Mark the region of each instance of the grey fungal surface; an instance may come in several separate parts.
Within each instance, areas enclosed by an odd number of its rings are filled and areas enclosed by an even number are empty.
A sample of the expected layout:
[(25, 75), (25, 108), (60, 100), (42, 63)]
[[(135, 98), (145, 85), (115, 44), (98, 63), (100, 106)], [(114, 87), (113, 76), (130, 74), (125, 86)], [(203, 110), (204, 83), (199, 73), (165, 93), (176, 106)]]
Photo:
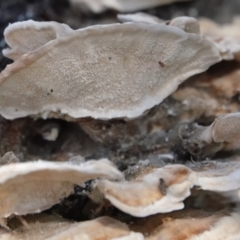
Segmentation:
[(185, 0), (147, 0), (149, 1), (141, 0), (110, 0), (112, 1), (106, 0), (70, 0), (70, 1), (73, 5), (74, 6), (81, 8), (86, 8), (95, 13), (100, 13), (108, 9), (113, 9), (120, 12), (126, 12), (137, 11), (141, 9), (145, 9), (157, 6), (168, 4), (175, 2), (182, 1), (187, 1)]
[(7, 44), (8, 44), (10, 48), (3, 49), (3, 55), (14, 60), (20, 57), (21, 55), (29, 53), (35, 50), (50, 41), (53, 40), (73, 31), (68, 25), (52, 21), (50, 22), (39, 22), (31, 20), (26, 20), (28, 21), (18, 22), (11, 24), (5, 29), (4, 34), (5, 40)]
[(147, 110), (160, 103), (177, 89), (178, 85), (191, 76), (206, 70), (212, 65), (221, 60), (218, 50), (213, 43), (194, 34), (189, 34), (175, 27), (160, 25), (149, 25), (137, 23), (130, 23), (126, 24), (116, 24), (97, 26), (81, 29), (55, 40), (49, 42), (32, 53), (24, 55), (4, 70), (0, 76), (0, 114), (7, 119), (12, 119), (39, 114), (45, 119), (51, 111), (76, 118), (90, 117), (100, 119), (125, 118), (135, 118), (141, 115)]
[(89, 161), (77, 165), (69, 163), (57, 163), (44, 161), (40, 161), (21, 163), (14, 163), (3, 166), (0, 169), (0, 197), (1, 201), (0, 212), (0, 224), (5, 227), (4, 219), (14, 214), (17, 215), (25, 215), (31, 213), (37, 213), (49, 208), (55, 204), (59, 203), (64, 198), (72, 193), (74, 184), (82, 185), (85, 182), (97, 178), (103, 178), (118, 179), (123, 177), (121, 173), (115, 167), (111, 162), (105, 159), (97, 161)]

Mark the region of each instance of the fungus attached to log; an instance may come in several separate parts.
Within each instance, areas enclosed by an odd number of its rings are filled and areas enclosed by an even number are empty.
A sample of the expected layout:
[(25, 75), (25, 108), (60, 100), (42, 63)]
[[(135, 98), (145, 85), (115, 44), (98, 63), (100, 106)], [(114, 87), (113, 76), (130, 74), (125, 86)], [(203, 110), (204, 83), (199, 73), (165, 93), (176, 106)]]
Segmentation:
[(109, 217), (101, 217), (93, 220), (76, 223), (69, 222), (56, 216), (41, 214), (27, 217), (29, 228), (22, 226), (12, 231), (7, 232), (0, 229), (0, 239), (9, 240), (17, 240), (21, 239), (28, 240), (73, 240), (75, 239), (84, 240), (144, 240), (143, 234), (130, 231), (126, 224)]
[(240, 25), (240, 18), (236, 17), (233, 21), (233, 22), (229, 24), (219, 25), (208, 19), (204, 19), (204, 18), (199, 20), (202, 34), (209, 40), (214, 42), (219, 49), (220, 53), (224, 60), (231, 60), (235, 59), (239, 61), (240, 61), (240, 35), (239, 31)]
[(196, 185), (201, 187), (201, 189), (210, 191), (221, 192), (228, 192), (238, 190), (240, 189), (240, 165), (239, 161), (235, 161), (227, 160), (227, 158), (224, 162), (223, 160), (218, 160), (213, 162), (209, 162), (209, 167), (205, 167), (205, 169), (203, 170), (196, 170), (197, 178)]
[(221, 144), (221, 142), (224, 146), (222, 147), (227, 150), (232, 150), (239, 149), (240, 147), (240, 112), (236, 112), (238, 113), (231, 113), (220, 117), (215, 120), (209, 127), (205, 129), (199, 137), (199, 139), (208, 143), (212, 143), (212, 142)]
[[(195, 182), (195, 173), (188, 168), (182, 165), (172, 165), (157, 169), (154, 169), (149, 173), (143, 175), (134, 180), (123, 182), (113, 182), (106, 180), (99, 181), (96, 186), (99, 191), (103, 193), (105, 197), (115, 206), (126, 213), (139, 217), (143, 217), (158, 213), (170, 212), (174, 210), (182, 209), (184, 207), (183, 200), (190, 195), (190, 190), (193, 186)], [(132, 194), (125, 194), (126, 191)]]
[(145, 23), (152, 24), (157, 24), (165, 22), (159, 18), (149, 14), (141, 12), (137, 12), (139, 13), (127, 14), (118, 14), (117, 17), (119, 21), (124, 23), (125, 22)]
[(240, 236), (239, 231), (240, 223), (240, 219), (239, 208), (234, 209), (228, 209), (221, 211), (213, 212), (193, 209), (183, 210), (168, 214), (159, 214), (143, 219), (136, 220), (131, 229), (135, 231), (140, 232), (145, 235), (145, 240), (174, 240), (206, 240), (235, 239), (239, 239)]
[(151, 25), (136, 23), (116, 24), (90, 27), (78, 30), (51, 41), (34, 51), (19, 58), (2, 72), (0, 76), (0, 114), (6, 118), (11, 119), (32, 115), (40, 115), (45, 118), (52, 112), (76, 118), (88, 117), (105, 119), (120, 118), (134, 118), (139, 116), (147, 110), (160, 103), (168, 96), (177, 89), (178, 85), (191, 76), (204, 71), (217, 62), (221, 60), (218, 50), (214, 44), (194, 34), (187, 33), (175, 27), (158, 24)]
[(190, 17), (185, 17), (185, 16), (183, 17), (179, 17), (172, 19), (169, 23), (170, 26), (174, 26), (180, 28), (184, 31), (188, 33), (193, 33), (201, 35), (200, 34), (200, 25), (198, 21), (194, 18)]
[(200, 25), (197, 19), (191, 17), (181, 16), (183, 17), (178, 17), (166, 22), (160, 19), (159, 18), (149, 14), (138, 12), (139, 13), (129, 14), (118, 14), (117, 17), (120, 22), (133, 22), (137, 23), (137, 22), (149, 24), (165, 24), (171, 26), (177, 27), (188, 33), (194, 33), (200, 35)]
[[(200, 163), (192, 163), (187, 167), (183, 165), (168, 165), (161, 168), (147, 168), (138, 172), (136, 176), (127, 181), (114, 182), (109, 180), (100, 180), (93, 184), (93, 190), (101, 193), (116, 207), (122, 211), (136, 217), (144, 217), (159, 213), (164, 213), (171, 212), (176, 210), (183, 209), (184, 205), (183, 201), (190, 196), (192, 187), (200, 189), (214, 192), (233, 199), (238, 198), (238, 191), (240, 188), (240, 165), (238, 161), (235, 161), (227, 159), (223, 161), (206, 162)], [(126, 192), (132, 193), (127, 195)]]
[(71, 4), (80, 8), (86, 8), (90, 10), (95, 13), (100, 13), (108, 9), (113, 9), (120, 12), (128, 12), (137, 11), (143, 9), (151, 8), (157, 6), (168, 4), (175, 2), (184, 1), (188, 1), (186, 0), (136, 0), (110, 0), (112, 1), (106, 0), (70, 0)]
[(105, 240), (144, 240), (144, 239), (143, 235), (139, 233), (131, 232), (125, 224), (118, 221), (109, 217), (103, 217), (90, 221), (88, 221), (80, 223), (76, 223), (69, 226), (69, 228), (64, 231), (61, 232), (55, 236), (47, 239), (48, 240), (56, 240), (77, 239), (96, 240), (100, 239)]
[(27, 20), (29, 21), (18, 22), (11, 24), (5, 29), (4, 34), (5, 40), (7, 44), (8, 44), (10, 48), (4, 49), (3, 54), (4, 56), (14, 60), (18, 59), (21, 55), (27, 54), (37, 49), (45, 44), (50, 41), (70, 33), (73, 31), (68, 25), (55, 22), (39, 22), (31, 20)]
[(210, 126), (206, 127), (198, 126), (191, 132), (190, 136), (185, 139), (182, 139), (184, 147), (191, 153), (194, 155), (211, 156), (217, 152), (221, 150), (226, 150), (228, 151), (233, 150), (240, 149), (240, 113), (238, 112), (236, 113), (231, 113), (218, 117)]
[(102, 160), (100, 161), (91, 161), (76, 165), (68, 163), (54, 163), (43, 161), (20, 163), (15, 163), (3, 166), (0, 169), (0, 198), (1, 204), (0, 213), (1, 223), (4, 227), (4, 219), (14, 214), (17, 215), (24, 215), (30, 213), (40, 212), (51, 207), (72, 193), (74, 184), (78, 184), (80, 185), (89, 180), (97, 178), (104, 178), (117, 179), (122, 177), (122, 174), (114, 167), (112, 163), (107, 160)]

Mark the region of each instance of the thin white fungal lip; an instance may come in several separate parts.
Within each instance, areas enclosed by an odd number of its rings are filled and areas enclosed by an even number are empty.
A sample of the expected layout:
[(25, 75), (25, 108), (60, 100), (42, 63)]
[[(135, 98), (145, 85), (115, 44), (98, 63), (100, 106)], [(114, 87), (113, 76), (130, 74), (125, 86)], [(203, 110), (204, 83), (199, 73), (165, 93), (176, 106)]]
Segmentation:
[(158, 24), (164, 22), (164, 21), (156, 17), (149, 14), (143, 13), (141, 12), (137, 12), (139, 13), (127, 14), (118, 14), (117, 17), (119, 21), (124, 23), (125, 22), (135, 22), (153, 24)]

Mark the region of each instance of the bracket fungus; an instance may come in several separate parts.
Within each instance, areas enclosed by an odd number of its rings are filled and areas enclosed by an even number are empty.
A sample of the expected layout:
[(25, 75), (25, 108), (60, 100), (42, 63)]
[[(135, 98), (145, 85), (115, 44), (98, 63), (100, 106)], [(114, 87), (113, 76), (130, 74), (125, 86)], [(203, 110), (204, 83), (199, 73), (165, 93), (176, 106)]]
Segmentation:
[(58, 240), (73, 239), (96, 240), (100, 239), (105, 240), (144, 240), (144, 239), (143, 235), (139, 233), (131, 232), (125, 224), (118, 221), (109, 217), (101, 217), (94, 220), (85, 222), (72, 224), (67, 230), (61, 232), (55, 236), (48, 238), (48, 240)]
[(36, 215), (26, 218), (31, 228), (27, 228), (23, 226), (14, 230), (10, 232), (2, 231), (2, 233), (0, 229), (0, 239), (9, 240), (17, 240), (21, 239), (28, 240), (67, 240), (65, 239), (72, 240), (76, 239), (87, 240), (144, 240), (142, 233), (137, 233), (130, 231), (126, 224), (109, 217), (101, 217), (93, 220), (76, 223), (69, 222), (60, 218), (60, 217), (48, 215), (40, 214), (42, 215)]
[(178, 17), (171, 20), (169, 23), (170, 26), (174, 26), (180, 28), (184, 31), (189, 33), (193, 33), (201, 35), (200, 34), (200, 25), (198, 20), (196, 19), (195, 18), (182, 16), (183, 17)]
[(238, 113), (231, 113), (217, 118), (210, 126), (205, 129), (199, 137), (199, 139), (208, 143), (213, 143), (211, 142), (222, 144), (220, 143), (224, 144), (224, 149), (229, 150), (234, 150), (240, 148), (240, 112), (236, 112)]
[(89, 27), (75, 31), (45, 44), (31, 53), (23, 55), (5, 69), (0, 76), (0, 114), (7, 119), (13, 119), (31, 115), (40, 115), (45, 118), (52, 112), (61, 114), (76, 118), (90, 117), (100, 119), (125, 118), (136, 118), (152, 107), (160, 103), (177, 89), (178, 85), (191, 76), (204, 71), (217, 62), (221, 60), (218, 50), (214, 44), (195, 34), (189, 34), (175, 27), (158, 24), (151, 25), (136, 23), (129, 23), (125, 24), (115, 24)]
[(140, 232), (145, 236), (145, 240), (167, 240), (171, 239), (178, 240), (213, 240), (228, 239), (237, 240), (240, 236), (239, 232), (240, 220), (239, 207), (234, 209), (226, 209), (221, 211), (213, 212), (192, 209), (184, 210), (179, 211), (168, 214), (160, 214), (156, 215), (143, 219), (137, 220), (130, 228), (135, 231)]
[(100, 13), (106, 10), (107, 9), (112, 9), (121, 12), (126, 12), (137, 11), (142, 9), (151, 8), (157, 6), (168, 4), (175, 2), (182, 1), (188, 1), (186, 0), (147, 0), (149, 1), (141, 0), (110, 0), (112, 1), (106, 0), (70, 0), (71, 4), (80, 8), (85, 7), (86, 7), (90, 10), (95, 13)]
[(78, 184), (80, 185), (89, 180), (97, 178), (104, 178), (117, 179), (122, 177), (122, 175), (113, 165), (109, 160), (100, 160), (98, 161), (89, 161), (78, 165), (67, 163), (54, 163), (43, 161), (20, 163), (16, 163), (3, 166), (0, 169), (0, 192), (1, 206), (0, 211), (1, 225), (7, 227), (3, 220), (13, 214), (18, 215), (24, 215), (30, 213), (40, 212), (60, 202), (60, 200), (69, 195), (73, 192), (73, 185)]
[(183, 144), (188, 151), (194, 155), (210, 156), (221, 150), (235, 150), (240, 148), (240, 112), (231, 113), (218, 117), (210, 126), (206, 127), (201, 127), (203, 126), (198, 127), (191, 132), (190, 136), (183, 140)]
[(127, 14), (118, 14), (117, 17), (120, 22), (133, 22), (137, 23), (137, 22), (149, 24), (163, 24), (171, 26), (177, 27), (188, 33), (194, 33), (200, 35), (200, 25), (198, 20), (194, 18), (190, 17), (183, 16), (181, 17), (177, 17), (169, 21), (164, 21), (160, 19), (159, 18), (149, 14), (138, 12), (139, 13)]
[[(239, 102), (235, 97), (238, 92), (238, 81), (231, 79), (226, 85), (222, 85), (229, 73), (238, 76), (239, 62), (226, 72), (214, 72), (218, 65), (205, 72), (209, 67), (223, 59), (237, 58), (237, 53), (222, 46), (218, 40), (208, 32), (200, 33), (199, 23), (196, 19), (188, 17), (179, 17), (172, 20), (163, 22), (156, 17), (141, 13), (117, 16), (122, 21), (131, 23), (100, 25), (74, 30), (64, 24), (53, 22), (44, 22), (26, 21), (9, 25), (4, 33), (9, 48), (2, 51), (5, 56), (14, 60), (0, 75), (0, 115), (7, 119), (14, 119), (29, 116), (37, 118), (60, 118), (49, 120), (26, 118), (6, 122), (17, 129), (5, 128), (5, 122), (0, 119), (0, 130), (4, 128), (4, 140), (18, 134), (19, 151), (15, 151), (12, 142), (1, 143), (6, 154), (0, 160), (0, 225), (6, 228), (10, 227), (12, 231), (0, 230), (0, 239), (15, 239), (37, 235), (35, 239), (59, 240), (76, 238), (89, 240), (100, 239), (124, 240), (189, 239), (212, 239), (220, 234), (226, 238), (230, 235), (239, 239), (240, 216), (238, 208), (233, 210), (231, 203), (240, 204), (240, 163), (234, 151), (234, 157), (214, 161), (188, 162), (189, 152), (201, 156), (211, 156), (221, 150), (234, 150), (240, 148), (240, 121)], [(50, 220), (51, 229), (40, 236), (42, 226), (27, 230), (27, 224), (14, 230), (11, 224), (15, 219), (9, 217), (31, 214), (37, 218), (40, 212), (55, 205), (54, 210), (72, 221), (93, 220), (76, 223), (57, 219), (55, 223), (62, 223), (58, 230), (54, 229), (54, 220)], [(93, 12), (101, 11), (108, 7), (120, 11), (129, 11), (132, 1), (112, 1), (118, 8), (108, 5), (109, 1), (82, 1), (86, 4), (95, 4)], [(51, 146), (46, 159), (54, 159), (61, 160), (73, 156), (67, 163), (61, 163), (41, 161), (31, 162), (20, 162), (27, 159), (42, 158), (35, 151), (44, 152), (45, 148), (39, 149), (41, 143)], [(125, 170), (125, 177), (110, 161), (100, 158), (104, 156), (117, 163), (120, 169)], [(186, 126), (185, 130), (187, 137), (182, 136), (181, 126)], [(20, 120), (26, 121), (23, 129), (18, 126)], [(84, 162), (92, 156), (101, 160)], [(238, 44), (237, 36), (230, 37), (234, 43)], [(228, 232), (223, 230), (225, 225), (231, 225)], [(58, 146), (57, 154), (51, 153)], [(78, 139), (86, 143), (80, 146)], [(176, 92), (178, 86), (188, 79)], [(218, 92), (219, 84), (224, 89)], [(128, 4), (126, 10), (121, 3)], [(77, 157), (82, 151), (87, 153)], [(30, 152), (31, 146), (37, 149)], [(145, 5), (153, 1), (144, 1)], [(114, 207), (125, 213), (120, 213)], [(211, 207), (213, 203), (218, 206)], [(199, 73), (203, 73), (189, 79)], [(122, 223), (115, 219), (121, 219)]]
[(210, 191), (221, 192), (228, 192), (238, 190), (240, 189), (240, 163), (237, 161), (224, 161), (218, 160), (213, 162), (209, 162), (210, 166), (206, 169), (201, 171), (196, 170), (197, 178), (196, 185), (201, 187), (201, 189)]
[(3, 55), (8, 58), (14, 60), (18, 59), (21, 55), (27, 54), (37, 49), (45, 44), (50, 41), (70, 33), (73, 31), (68, 25), (52, 21), (53, 22), (39, 22), (31, 20), (27, 20), (29, 21), (18, 22), (11, 24), (5, 29), (4, 34), (5, 40), (7, 44), (11, 47), (3, 50)]
[(233, 21), (233, 22), (229, 24), (219, 25), (215, 23), (208, 19), (203, 18), (199, 20), (202, 34), (209, 40), (214, 42), (219, 49), (220, 53), (224, 60), (232, 60), (234, 59), (239, 61), (240, 59), (240, 36), (239, 32), (240, 22), (240, 18), (236, 17)]
[[(215, 162), (208, 162), (209, 164), (204, 163), (200, 164), (200, 168), (197, 164), (192, 164), (188, 167), (179, 164), (173, 165), (168, 165), (161, 168), (153, 168), (147, 169), (128, 181), (123, 181), (115, 182), (108, 180), (99, 180), (94, 185), (94, 190), (98, 191), (116, 207), (122, 211), (136, 217), (144, 217), (159, 213), (166, 213), (185, 208), (183, 202), (191, 193), (191, 188), (196, 187), (199, 189), (215, 192), (221, 194), (229, 194), (232, 198), (236, 195), (235, 191), (240, 189), (240, 178), (239, 180), (240, 165), (238, 161), (221, 162)], [(126, 191), (132, 194), (125, 194)]]
[(163, 23), (164, 21), (155, 16), (146, 13), (140, 12), (136, 12), (138, 13), (126, 14), (119, 14), (117, 15), (117, 19), (121, 22), (130, 22), (141, 23), (156, 24)]
[[(15, 219), (13, 219), (9, 220), (14, 222), (11, 227), (11, 231), (1, 228), (0, 229), (0, 239), (9, 240), (18, 240), (22, 239), (27, 240), (45, 240), (52, 236), (54, 236), (59, 233), (59, 232), (69, 228), (70, 227), (72, 223), (58, 216), (48, 215), (50, 214), (39, 213), (41, 214), (32, 214), (25, 217), (23, 218), (26, 219), (27, 225), (17, 225)], [(13, 226), (14, 229), (12, 229)]]
[[(134, 180), (123, 182), (113, 182), (106, 180), (99, 181), (96, 186), (99, 191), (115, 206), (124, 212), (139, 217), (143, 217), (158, 213), (163, 213), (181, 209), (184, 207), (183, 200), (190, 195), (190, 190), (193, 186), (195, 181), (195, 173), (188, 168), (182, 165), (171, 165), (158, 169), (154, 169), (149, 173), (143, 175)], [(129, 192), (132, 194), (125, 194), (125, 192)]]

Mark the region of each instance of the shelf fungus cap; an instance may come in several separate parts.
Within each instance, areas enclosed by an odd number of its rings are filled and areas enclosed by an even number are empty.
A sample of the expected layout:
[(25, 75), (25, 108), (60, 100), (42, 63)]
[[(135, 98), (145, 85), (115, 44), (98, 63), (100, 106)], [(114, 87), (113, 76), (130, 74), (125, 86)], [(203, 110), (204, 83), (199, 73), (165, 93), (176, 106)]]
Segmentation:
[(137, 23), (156, 24), (164, 24), (172, 26), (177, 27), (188, 33), (194, 33), (200, 35), (200, 25), (197, 19), (190, 17), (188, 17), (184, 16), (175, 18), (169, 21), (164, 21), (155, 16), (148, 14), (140, 12), (136, 13), (130, 14), (118, 14), (117, 17), (120, 22), (133, 22)]
[(155, 16), (146, 13), (140, 12), (136, 12), (138, 13), (126, 14), (119, 14), (117, 15), (117, 19), (121, 22), (132, 22), (139, 23), (156, 24), (163, 23), (164, 21)]
[[(220, 235), (222, 240), (223, 239), (236, 240), (240, 238), (240, 233), (239, 229), (240, 223), (240, 219), (239, 208), (237, 208), (233, 211), (225, 214), (226, 215), (221, 216), (221, 213), (214, 213), (213, 216), (208, 219), (204, 220), (209, 223), (209, 225), (210, 229), (199, 233), (197, 236), (193, 236), (190, 240), (206, 240), (219, 239)], [(198, 223), (195, 224), (198, 225)], [(215, 222), (214, 220), (215, 217)]]
[(199, 139), (208, 143), (222, 143), (224, 144), (223, 148), (226, 150), (232, 150), (239, 149), (240, 147), (240, 112), (235, 112), (218, 117), (215, 121), (200, 134)]
[(58, 240), (73, 239), (96, 240), (100, 239), (105, 240), (144, 240), (144, 238), (142, 234), (133, 232), (129, 230), (127, 226), (123, 223), (112, 218), (108, 217), (101, 217), (94, 220), (82, 222), (83, 223), (77, 223), (70, 225), (70, 227), (64, 231), (63, 231), (56, 235), (46, 239), (49, 240)]
[(17, 229), (13, 231), (0, 231), (0, 239), (9, 240), (17, 240), (21, 239), (28, 240), (73, 240), (75, 239), (86, 240), (144, 240), (143, 234), (130, 231), (126, 224), (109, 217), (100, 217), (93, 220), (75, 223), (69, 222), (55, 215), (50, 215), (38, 214), (36, 215), (27, 216), (27, 222), (29, 226), (22, 226)]
[(186, 0), (150, 0), (146, 1), (140, 0), (110, 0), (112, 1), (106, 0), (70, 0), (74, 7), (75, 6), (82, 8), (86, 8), (86, 7), (91, 11), (95, 13), (100, 13), (108, 9), (113, 9), (120, 12), (131, 12), (154, 7), (162, 5), (169, 4), (175, 2), (184, 1), (188, 1)]
[(125, 24), (115, 24), (89, 27), (75, 31), (67, 35), (49, 42), (32, 53), (26, 54), (10, 65), (0, 74), (0, 114), (7, 119), (13, 119), (31, 115), (37, 115), (46, 118), (52, 112), (76, 118), (90, 117), (98, 119), (127, 118), (136, 118), (152, 107), (160, 103), (177, 89), (178, 85), (191, 76), (204, 71), (217, 62), (221, 60), (218, 50), (214, 44), (194, 34), (187, 33), (175, 27), (158, 24), (151, 25), (136, 23), (129, 23)]
[(183, 17), (178, 17), (171, 20), (169, 23), (170, 26), (174, 26), (180, 28), (184, 31), (188, 33), (193, 33), (201, 35), (200, 34), (200, 25), (197, 19), (191, 17), (181, 16)]
[(199, 240), (228, 239), (235, 240), (239, 239), (240, 235), (239, 227), (240, 225), (240, 219), (239, 208), (232, 210), (227, 209), (222, 211), (212, 212), (214, 211), (196, 210), (190, 208), (168, 214), (160, 214), (149, 217), (142, 220), (138, 220), (132, 227), (133, 231), (138, 231), (142, 233), (146, 236), (144, 240), (159, 240), (157, 239), (166, 240), (172, 239), (177, 240)]
[(219, 25), (208, 19), (203, 18), (199, 20), (202, 35), (206, 37), (210, 41), (214, 42), (219, 49), (221, 55), (224, 60), (232, 60), (234, 59), (240, 61), (240, 35), (239, 31), (240, 25), (240, 17), (235, 17), (232, 23), (228, 24)]
[(117, 179), (122, 177), (122, 175), (113, 165), (110, 161), (104, 159), (97, 161), (90, 161), (77, 165), (66, 163), (56, 163), (44, 161), (40, 161), (23, 163), (15, 163), (3, 166), (0, 169), (0, 199), (1, 203), (0, 214), (0, 218), (5, 218), (13, 214), (20, 215), (24, 215), (30, 213), (40, 212), (60, 202), (60, 200), (69, 195), (73, 192), (73, 185), (76, 184), (81, 185), (85, 182), (92, 179), (101, 178)]
[(203, 170), (204, 171), (196, 171), (197, 178), (195, 185), (201, 187), (201, 189), (206, 190), (218, 192), (227, 192), (234, 191), (240, 189), (240, 162), (238, 161), (230, 161), (228, 160), (224, 161), (218, 160), (211, 163), (208, 168)]
[(8, 44), (10, 48), (4, 49), (2, 52), (4, 56), (13, 60), (17, 59), (21, 56), (25, 54), (29, 53), (35, 50), (50, 41), (58, 38), (72, 32), (73, 31), (69, 26), (65, 24), (61, 24), (53, 21), (47, 22), (39, 22), (31, 20), (26, 21), (18, 22), (11, 24), (5, 29), (4, 34), (5, 40), (7, 44)]
[(143, 217), (159, 213), (163, 213), (181, 209), (184, 207), (183, 200), (190, 195), (190, 190), (193, 186), (196, 180), (195, 177), (195, 173), (188, 168), (182, 165), (170, 165), (157, 169), (153, 169), (150, 173), (144, 174), (135, 180), (123, 182), (114, 182), (106, 180), (101, 180), (97, 183), (96, 187), (104, 196), (107, 199), (116, 207), (122, 211), (136, 217)]

